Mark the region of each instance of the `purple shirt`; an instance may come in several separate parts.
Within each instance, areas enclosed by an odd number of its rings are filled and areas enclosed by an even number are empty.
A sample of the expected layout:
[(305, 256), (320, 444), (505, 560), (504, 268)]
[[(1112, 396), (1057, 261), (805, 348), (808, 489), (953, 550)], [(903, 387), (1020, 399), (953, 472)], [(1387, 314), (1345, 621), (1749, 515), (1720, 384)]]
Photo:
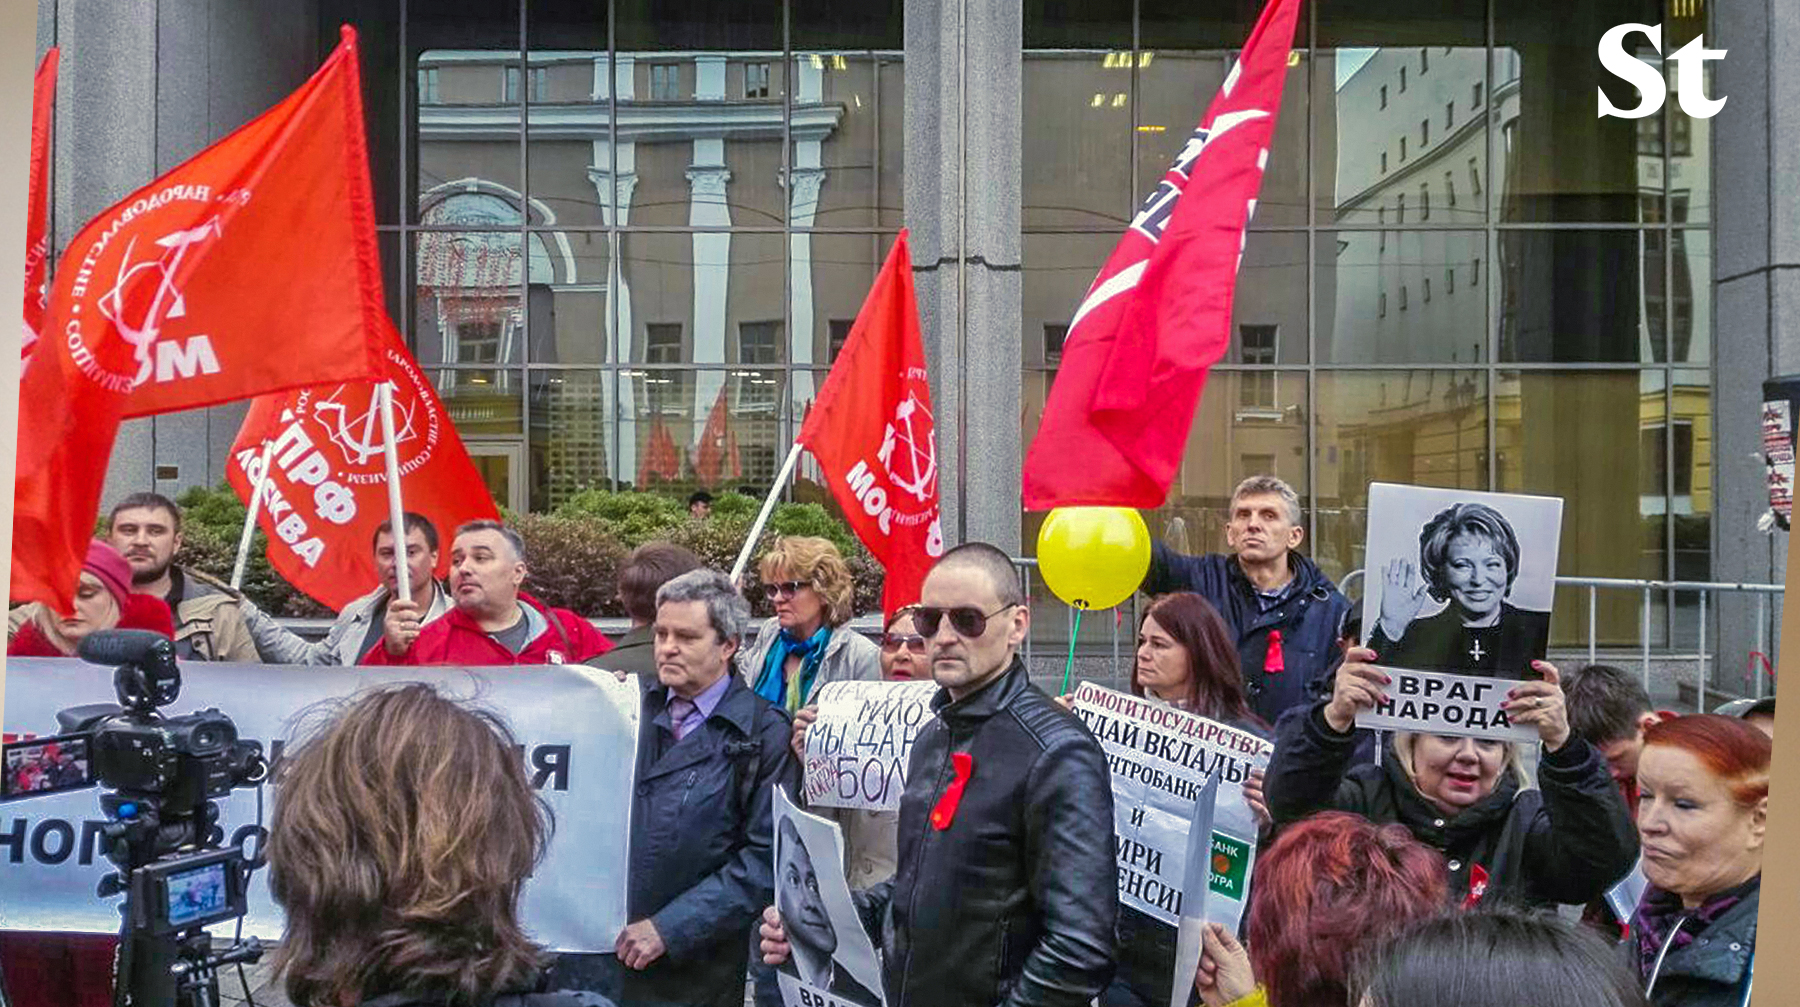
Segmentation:
[(731, 671), (728, 667), (717, 681), (705, 689), (690, 701), (670, 691), (667, 710), (670, 716), (672, 732), (678, 741), (703, 724), (716, 708), (730, 685)]

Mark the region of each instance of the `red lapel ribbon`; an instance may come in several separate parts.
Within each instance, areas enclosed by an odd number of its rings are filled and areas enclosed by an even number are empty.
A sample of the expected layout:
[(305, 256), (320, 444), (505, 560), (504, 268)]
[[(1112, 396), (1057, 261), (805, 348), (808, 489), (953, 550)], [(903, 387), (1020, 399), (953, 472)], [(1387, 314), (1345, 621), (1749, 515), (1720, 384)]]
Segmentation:
[(934, 828), (940, 831), (947, 829), (952, 823), (967, 783), (972, 775), (974, 762), (971, 754), (964, 752), (956, 752), (951, 755), (954, 772), (953, 779), (942, 795), (931, 813), (930, 820)]
[(1282, 637), (1279, 630), (1270, 630), (1263, 669), (1266, 674), (1280, 673), (1285, 670), (1282, 642)]
[(1484, 895), (1487, 888), (1489, 876), (1487, 871), (1479, 864), (1472, 864), (1470, 871), (1470, 882), (1468, 894), (1461, 907), (1465, 909), (1470, 909), (1476, 906)]

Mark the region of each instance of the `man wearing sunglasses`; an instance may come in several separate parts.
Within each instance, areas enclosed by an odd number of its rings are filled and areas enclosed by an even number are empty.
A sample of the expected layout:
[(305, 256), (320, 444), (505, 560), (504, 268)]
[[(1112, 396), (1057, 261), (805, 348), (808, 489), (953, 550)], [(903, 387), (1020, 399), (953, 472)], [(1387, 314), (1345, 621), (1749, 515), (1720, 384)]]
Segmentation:
[[(854, 894), (867, 926), (882, 938), (887, 1007), (1086, 1007), (1113, 973), (1118, 874), (1113, 849), (1113, 806), (1107, 765), (1099, 744), (1079, 721), (1032, 684), (1017, 651), (1030, 627), (1030, 612), (1007, 554), (987, 544), (971, 543), (946, 552), (924, 581), (921, 602), (911, 613), (939, 692), (931, 704), (937, 716), (921, 729), (912, 751), (898, 830), (898, 872), (893, 879)], [(779, 912), (765, 909), (761, 946), (766, 964), (781, 964), (790, 953)]]

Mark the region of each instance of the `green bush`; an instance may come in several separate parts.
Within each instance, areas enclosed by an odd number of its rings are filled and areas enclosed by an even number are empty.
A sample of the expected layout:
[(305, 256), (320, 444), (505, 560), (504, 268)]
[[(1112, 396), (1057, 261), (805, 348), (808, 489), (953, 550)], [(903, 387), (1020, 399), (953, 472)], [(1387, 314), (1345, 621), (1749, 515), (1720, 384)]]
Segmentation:
[[(710, 567), (729, 572), (763, 501), (735, 492), (715, 496), (711, 518), (700, 522), (689, 517), (684, 496), (590, 489), (580, 492), (549, 514), (518, 514), (502, 509), (503, 518), (525, 539), (532, 572), (525, 588), (543, 601), (591, 617), (624, 615), (616, 600), (617, 574), (630, 550), (646, 542), (663, 539), (693, 550)], [(857, 612), (879, 612), (883, 570), (844, 523), (818, 504), (781, 503), (774, 510), (745, 574), (745, 590), (757, 615), (771, 614), (757, 575), (757, 563), (777, 535), (805, 535), (828, 538), (843, 552), (856, 583), (855, 604)], [(177, 561), (222, 580), (229, 579), (246, 510), (228, 485), (212, 489), (192, 488), (178, 499), (184, 511), (184, 546)], [(328, 616), (330, 611), (289, 585), (267, 564), (267, 541), (260, 529), (255, 535), (243, 587), (244, 593), (271, 614), (301, 617)]]

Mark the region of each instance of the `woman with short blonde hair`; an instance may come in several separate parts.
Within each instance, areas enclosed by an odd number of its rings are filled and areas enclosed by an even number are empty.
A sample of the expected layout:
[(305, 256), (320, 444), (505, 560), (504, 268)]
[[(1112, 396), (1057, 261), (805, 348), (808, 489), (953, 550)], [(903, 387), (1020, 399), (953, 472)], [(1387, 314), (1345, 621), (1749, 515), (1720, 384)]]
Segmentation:
[(758, 565), (759, 578), (776, 614), (759, 626), (754, 639), (740, 650), (739, 667), (753, 691), (792, 714), (813, 702), (818, 690), (830, 680), (880, 680), (880, 651), (873, 642), (844, 626), (854, 615), (854, 581), (842, 554), (829, 539), (788, 535), (777, 539)]

